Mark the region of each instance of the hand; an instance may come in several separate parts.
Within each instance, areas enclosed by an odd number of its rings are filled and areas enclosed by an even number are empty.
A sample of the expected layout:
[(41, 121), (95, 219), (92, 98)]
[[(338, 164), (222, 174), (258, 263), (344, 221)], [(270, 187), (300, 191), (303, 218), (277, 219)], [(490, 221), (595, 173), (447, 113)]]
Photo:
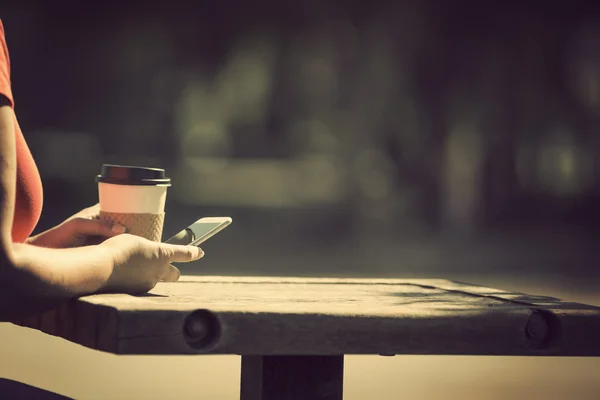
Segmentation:
[(143, 294), (154, 288), (158, 281), (175, 282), (180, 278), (180, 271), (170, 263), (173, 262), (191, 262), (203, 257), (204, 253), (201, 249), (195, 246), (183, 246), (154, 242), (138, 236), (124, 234), (106, 240), (97, 247), (112, 255), (113, 267), (112, 272), (103, 291), (107, 292), (118, 293)]
[(98, 219), (99, 211), (99, 205), (97, 205), (87, 208), (77, 213), (57, 226), (28, 239), (25, 243), (38, 246), (53, 248), (70, 248), (83, 246), (93, 238), (98, 236), (101, 240), (121, 234), (125, 232), (125, 227)]

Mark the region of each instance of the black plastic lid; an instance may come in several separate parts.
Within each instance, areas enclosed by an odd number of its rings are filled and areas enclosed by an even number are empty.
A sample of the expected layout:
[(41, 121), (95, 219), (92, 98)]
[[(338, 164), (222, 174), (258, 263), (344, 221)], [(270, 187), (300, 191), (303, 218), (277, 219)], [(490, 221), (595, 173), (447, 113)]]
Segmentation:
[(127, 166), (104, 164), (101, 170), (101, 174), (96, 176), (96, 182), (124, 185), (169, 185), (170, 187), (171, 182), (170, 178), (166, 177), (164, 169), (139, 167), (135, 166)]

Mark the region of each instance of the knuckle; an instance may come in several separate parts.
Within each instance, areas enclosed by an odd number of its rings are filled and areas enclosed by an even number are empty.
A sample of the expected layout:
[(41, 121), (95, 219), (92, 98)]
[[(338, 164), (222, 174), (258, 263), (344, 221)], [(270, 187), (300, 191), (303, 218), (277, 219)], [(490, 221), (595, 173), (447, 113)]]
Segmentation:
[(124, 240), (128, 241), (132, 246), (134, 246), (138, 248), (143, 248), (143, 242), (140, 237), (130, 234), (126, 233), (122, 235), (120, 236), (122, 236)]
[(81, 226), (82, 223), (81, 218), (77, 217), (72, 219), (67, 220), (64, 224), (65, 225), (73, 227), (77, 227)]
[(186, 248), (184, 249), (180, 249), (180, 254), (182, 258), (186, 260), (190, 260), (192, 256), (192, 254), (190, 250)]
[(161, 260), (170, 260), (173, 256), (173, 252), (171, 248), (164, 246), (158, 246), (158, 252), (160, 261)]
[(147, 248), (144, 244), (140, 239), (140, 238), (134, 235), (128, 234), (123, 234), (115, 237), (116, 240), (127, 248), (134, 253), (141, 255), (145, 255), (147, 252)]
[(136, 243), (134, 238), (129, 234), (124, 234), (118, 236), (114, 238), (113, 239), (123, 244), (128, 246), (132, 246), (135, 250), (139, 250), (139, 244)]

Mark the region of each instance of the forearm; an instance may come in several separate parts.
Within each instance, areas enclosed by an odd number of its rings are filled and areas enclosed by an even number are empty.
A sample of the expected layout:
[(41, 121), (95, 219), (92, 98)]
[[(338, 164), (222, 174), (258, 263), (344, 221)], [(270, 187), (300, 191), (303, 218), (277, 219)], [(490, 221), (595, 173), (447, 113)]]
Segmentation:
[(112, 260), (106, 249), (99, 246), (91, 246), (69, 249), (49, 249), (26, 244), (14, 244), (11, 258), (2, 264), (0, 271), (0, 320), (8, 320), (45, 311), (60, 302), (76, 297), (101, 291), (107, 283), (112, 271)]

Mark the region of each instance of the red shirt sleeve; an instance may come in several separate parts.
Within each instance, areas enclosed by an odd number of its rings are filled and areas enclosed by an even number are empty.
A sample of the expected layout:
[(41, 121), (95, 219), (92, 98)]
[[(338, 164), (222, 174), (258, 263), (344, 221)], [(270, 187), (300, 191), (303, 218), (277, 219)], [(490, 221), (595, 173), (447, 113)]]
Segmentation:
[(0, 95), (4, 95), (10, 101), (11, 105), (14, 105), (12, 92), (11, 88), (10, 77), (10, 62), (8, 50), (5, 38), (4, 28), (1, 19), (0, 21)]
[[(12, 233), (13, 242), (24, 242), (34, 229), (40, 217), (43, 203), (42, 183), (35, 163), (15, 116), (14, 120), (16, 141), (15, 146), (17, 162), (15, 206)], [(10, 61), (2, 23), (0, 19), (0, 94), (6, 97), (14, 107), (10, 78)]]

